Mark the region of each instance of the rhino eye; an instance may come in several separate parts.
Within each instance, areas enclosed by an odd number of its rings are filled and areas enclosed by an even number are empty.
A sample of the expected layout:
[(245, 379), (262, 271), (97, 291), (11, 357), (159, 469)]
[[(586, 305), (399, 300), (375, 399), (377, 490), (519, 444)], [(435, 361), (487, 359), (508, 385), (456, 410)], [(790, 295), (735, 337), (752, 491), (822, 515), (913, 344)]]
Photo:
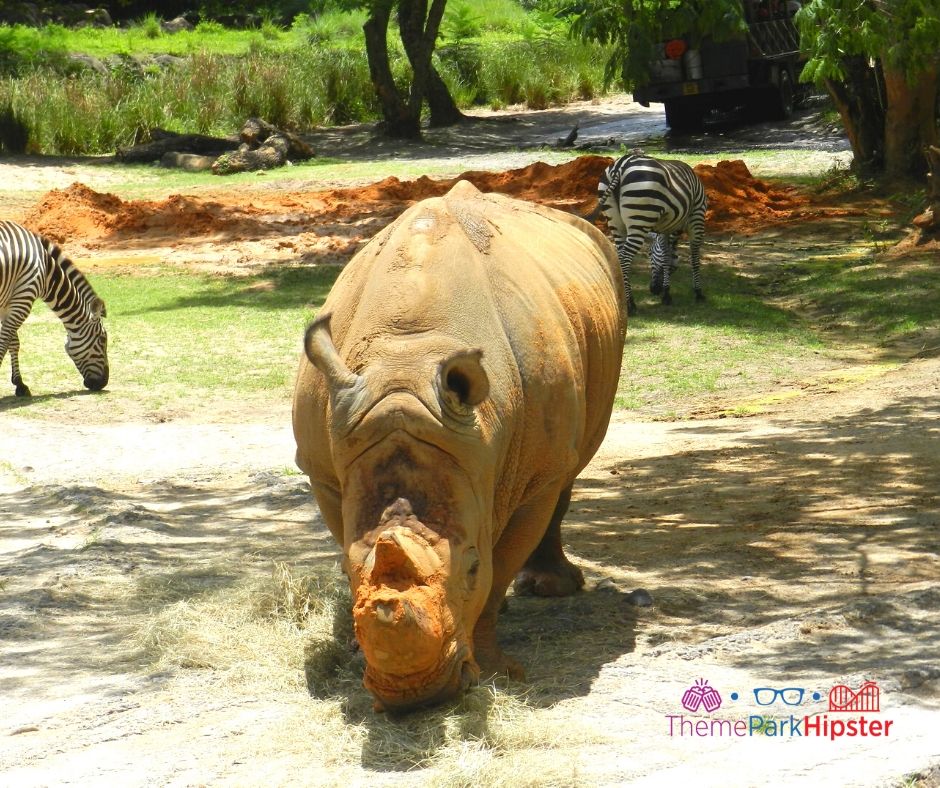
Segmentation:
[(478, 574), (480, 566), (480, 562), (479, 559), (475, 559), (468, 569), (467, 572), (467, 578), (466, 582), (468, 590), (471, 591), (475, 590), (477, 583)]

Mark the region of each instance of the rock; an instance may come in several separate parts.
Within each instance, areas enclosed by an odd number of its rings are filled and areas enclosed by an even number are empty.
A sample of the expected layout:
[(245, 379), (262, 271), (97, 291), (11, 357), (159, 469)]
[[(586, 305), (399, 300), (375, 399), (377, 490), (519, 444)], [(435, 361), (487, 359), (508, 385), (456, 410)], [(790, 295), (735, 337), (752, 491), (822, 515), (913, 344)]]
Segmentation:
[(612, 578), (606, 577), (597, 582), (595, 587), (595, 591), (602, 592), (616, 592), (619, 590), (615, 582)]
[(37, 27), (41, 24), (41, 15), (37, 4), (33, 3), (14, 3), (3, 7), (0, 11), (0, 23), (9, 25), (22, 24)]
[(105, 8), (86, 9), (82, 19), (76, 23), (76, 27), (91, 27), (100, 28), (113, 26), (113, 21), (108, 12)]
[(165, 70), (168, 70), (182, 66), (187, 62), (187, 58), (166, 54), (161, 54), (153, 57), (151, 61)]
[(176, 33), (182, 31), (188, 31), (193, 29), (193, 25), (181, 15), (171, 20), (161, 22), (161, 27), (164, 32), (169, 33)]
[(70, 53), (67, 57), (70, 72), (92, 71), (102, 75), (108, 75), (110, 72), (108, 67), (105, 63), (98, 59), (89, 55), (77, 53)]
[(626, 601), (630, 604), (637, 607), (651, 607), (653, 604), (653, 599), (650, 593), (644, 589), (638, 588), (626, 595)]

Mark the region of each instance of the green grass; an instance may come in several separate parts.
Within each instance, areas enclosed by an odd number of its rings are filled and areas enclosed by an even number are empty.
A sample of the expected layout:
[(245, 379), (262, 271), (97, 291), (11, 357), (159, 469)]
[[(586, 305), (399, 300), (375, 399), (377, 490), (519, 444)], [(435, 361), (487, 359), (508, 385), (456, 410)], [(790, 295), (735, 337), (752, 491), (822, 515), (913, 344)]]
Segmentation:
[(818, 314), (818, 321), (830, 332), (845, 339), (863, 337), (875, 340), (881, 347), (914, 341), (925, 332), (940, 329), (940, 313), (937, 309), (936, 296), (939, 284), (935, 257), (929, 253), (912, 254), (901, 261), (878, 255), (878, 244), (854, 248), (841, 256), (815, 255), (780, 267), (780, 276), (786, 279), (784, 290), (792, 296), (801, 293), (811, 294), (807, 306)]
[(78, 154), (107, 152), (132, 144), (145, 131), (159, 126), (173, 131), (225, 135), (238, 131), (246, 117), (259, 116), (287, 129), (302, 129), (319, 123), (346, 122), (370, 117), (375, 111), (365, 56), (343, 50), (320, 50), (252, 54), (240, 58), (206, 53), (196, 54), (179, 68), (142, 73), (114, 70), (105, 75), (86, 72), (64, 80), (48, 67), (38, 68), (23, 76), (0, 80), (0, 107), (7, 107), (29, 130), (27, 150), (36, 153)]
[[(0, 71), (5, 65), (41, 61), (51, 56), (77, 52), (101, 58), (123, 54), (151, 55), (166, 54), (185, 56), (200, 52), (233, 55), (243, 55), (262, 46), (270, 51), (282, 51), (310, 45), (364, 47), (362, 27), (368, 16), (364, 10), (342, 11), (330, 9), (314, 16), (300, 14), (287, 26), (281, 27), (265, 19), (258, 28), (232, 29), (212, 21), (201, 22), (192, 30), (168, 34), (160, 29), (160, 16), (150, 13), (127, 27), (85, 28), (69, 28), (56, 24), (48, 24), (38, 29), (22, 25), (0, 25)], [(550, 15), (526, 10), (513, 0), (476, 0), (472, 2), (451, 2), (447, 5), (442, 25), (441, 43), (452, 43), (456, 40), (477, 40), (499, 35), (531, 39), (543, 34), (564, 38), (564, 27)], [(467, 37), (459, 21), (468, 17), (475, 19), (473, 34)], [(392, 34), (397, 37), (393, 15)]]
[[(223, 277), (174, 271), (157, 267), (129, 273), (89, 274), (90, 281), (108, 306), (109, 360), (112, 372), (106, 397), (100, 398), (99, 415), (105, 416), (129, 396), (128, 404), (143, 402), (150, 411), (169, 406), (190, 411), (219, 398), (240, 402), (286, 402), (290, 395), (305, 328), (338, 274), (338, 267), (284, 268), (248, 277)], [(59, 320), (40, 302), (20, 332), (23, 376), (35, 395), (60, 393), (81, 388), (79, 375), (62, 349), (64, 331)], [(56, 401), (35, 397), (38, 414)]]
[(744, 389), (770, 378), (788, 377), (795, 366), (815, 356), (825, 345), (807, 321), (764, 300), (753, 281), (717, 264), (703, 266), (707, 302), (694, 302), (685, 259), (672, 280), (673, 306), (663, 307), (657, 297), (649, 295), (646, 268), (635, 261), (631, 282), (640, 308), (637, 315), (629, 319), (623, 366), (617, 400), (618, 409), (641, 411), (657, 418), (671, 418), (686, 411), (697, 399), (724, 391)]

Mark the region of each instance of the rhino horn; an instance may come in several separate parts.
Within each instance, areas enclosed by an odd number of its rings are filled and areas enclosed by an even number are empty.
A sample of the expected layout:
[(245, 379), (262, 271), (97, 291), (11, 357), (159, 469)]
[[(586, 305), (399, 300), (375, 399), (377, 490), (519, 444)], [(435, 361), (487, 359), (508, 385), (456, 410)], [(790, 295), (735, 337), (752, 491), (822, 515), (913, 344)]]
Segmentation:
[(366, 561), (366, 567), (373, 584), (378, 585), (385, 578), (400, 581), (417, 581), (424, 582), (441, 568), (441, 560), (428, 543), (418, 534), (405, 526), (393, 526), (382, 533)]
[(327, 380), (332, 393), (355, 387), (361, 378), (347, 367), (337, 351), (332, 339), (330, 325), (332, 314), (328, 312), (317, 317), (306, 330), (304, 341), (304, 347), (307, 358), (319, 370), (323, 373)]
[(483, 353), (482, 349), (468, 349), (458, 351), (440, 362), (438, 385), (446, 400), (464, 409), (472, 408), (484, 401), (489, 396), (490, 388), (489, 378), (481, 362)]

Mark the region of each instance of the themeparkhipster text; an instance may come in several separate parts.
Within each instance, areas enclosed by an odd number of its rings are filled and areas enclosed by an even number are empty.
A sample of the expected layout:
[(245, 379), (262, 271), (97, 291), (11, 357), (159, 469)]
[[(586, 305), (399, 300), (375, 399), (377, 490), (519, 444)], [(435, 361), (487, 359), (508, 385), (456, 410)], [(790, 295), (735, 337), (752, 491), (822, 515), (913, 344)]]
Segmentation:
[[(666, 714), (669, 735), (675, 737), (812, 737), (832, 740), (860, 737), (888, 737), (895, 721), (874, 716), (880, 712), (880, 689), (875, 681), (865, 681), (856, 692), (844, 684), (837, 684), (828, 692), (828, 714), (820, 712), (798, 716), (788, 713), (786, 717), (758, 714), (736, 719)], [(704, 711), (709, 714), (721, 708), (723, 701), (719, 692), (704, 679), (699, 679), (681, 696), (681, 705), (688, 712)], [(755, 703), (760, 706), (770, 706), (778, 702), (785, 706), (792, 707), (802, 706), (806, 690), (799, 687), (760, 687), (753, 690)], [(738, 700), (739, 693), (733, 691), (730, 695), (731, 700)], [(822, 693), (814, 692), (811, 697), (818, 702)], [(842, 715), (857, 714), (851, 717)]]

